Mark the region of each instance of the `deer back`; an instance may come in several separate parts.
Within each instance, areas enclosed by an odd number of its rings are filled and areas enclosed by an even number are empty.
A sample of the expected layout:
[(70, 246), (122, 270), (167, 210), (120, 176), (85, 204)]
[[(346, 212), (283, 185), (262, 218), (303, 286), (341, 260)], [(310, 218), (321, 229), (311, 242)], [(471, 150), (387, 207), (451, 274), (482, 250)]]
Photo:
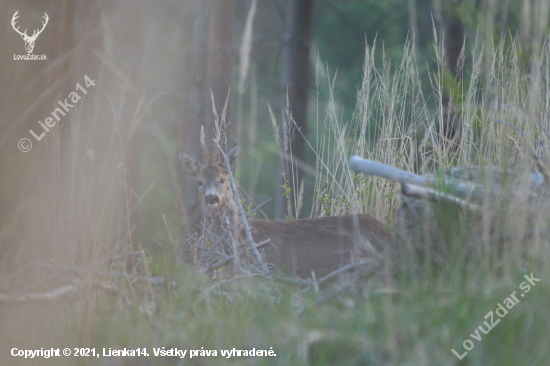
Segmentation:
[(310, 277), (313, 270), (318, 278), (319, 278), (351, 262), (352, 258), (356, 261), (366, 254), (382, 250), (384, 245), (387, 241), (387, 236), (384, 225), (373, 217), (362, 214), (350, 215), (293, 220), (249, 220), (249, 224), (258, 232), (254, 236), (256, 243), (271, 237), (271, 244), (264, 248), (266, 262), (275, 264), (281, 271), (305, 278)]

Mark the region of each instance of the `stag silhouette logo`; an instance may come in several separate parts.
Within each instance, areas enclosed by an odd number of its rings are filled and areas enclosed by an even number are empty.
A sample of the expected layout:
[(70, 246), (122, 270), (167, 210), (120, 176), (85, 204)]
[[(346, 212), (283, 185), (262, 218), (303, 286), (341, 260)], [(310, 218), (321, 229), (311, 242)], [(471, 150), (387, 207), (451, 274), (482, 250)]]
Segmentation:
[(28, 54), (31, 54), (34, 48), (36, 39), (41, 33), (44, 29), (47, 24), (49, 19), (47, 14), (45, 12), (43, 18), (46, 20), (42, 24), (42, 28), (39, 30), (35, 29), (31, 37), (27, 35), (27, 29), (23, 32), (19, 31), (19, 26), (16, 27), (16, 21), (19, 16), (17, 10), (14, 14), (12, 18), (11, 24), (14, 30), (19, 34), (20, 34), (25, 43), (25, 47)]

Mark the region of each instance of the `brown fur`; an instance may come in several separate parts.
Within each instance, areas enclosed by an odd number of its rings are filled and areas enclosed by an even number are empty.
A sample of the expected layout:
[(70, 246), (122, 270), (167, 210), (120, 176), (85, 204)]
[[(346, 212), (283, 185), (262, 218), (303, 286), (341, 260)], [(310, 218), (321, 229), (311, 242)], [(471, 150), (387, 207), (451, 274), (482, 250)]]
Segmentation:
[(282, 271), (305, 278), (311, 276), (311, 271), (315, 272), (317, 279), (351, 262), (353, 257), (356, 261), (366, 254), (382, 250), (387, 237), (384, 225), (373, 217), (363, 214), (351, 215), (293, 220), (249, 220), (249, 225), (256, 230), (257, 234), (253, 235), (256, 243), (271, 237), (271, 244), (265, 248), (265, 260), (276, 265)]

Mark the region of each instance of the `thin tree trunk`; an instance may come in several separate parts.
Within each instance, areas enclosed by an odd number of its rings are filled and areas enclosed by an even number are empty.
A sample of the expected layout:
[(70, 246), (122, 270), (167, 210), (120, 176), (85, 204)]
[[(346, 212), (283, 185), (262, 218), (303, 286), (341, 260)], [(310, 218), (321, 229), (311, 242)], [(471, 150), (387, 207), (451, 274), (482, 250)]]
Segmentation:
[(141, 140), (139, 131), (138, 120), (140, 113), (140, 102), (143, 92), (140, 76), (143, 57), (141, 53), (143, 48), (143, 20), (142, 16), (144, 4), (142, 1), (126, 0), (123, 5), (122, 25), (124, 34), (125, 43), (119, 55), (122, 59), (121, 64), (127, 79), (123, 102), (121, 126), (122, 140), (124, 144), (124, 175), (122, 193), (125, 230), (124, 234), (129, 236), (129, 242), (134, 251), (139, 250), (139, 213), (138, 206), (140, 193), (139, 180), (141, 165)]
[[(280, 148), (283, 153), (279, 168), (280, 187), (286, 183), (293, 189), (288, 201), (283, 195), (284, 189), (279, 187), (275, 202), (276, 206), (275, 219), (283, 219), (287, 213), (296, 216), (295, 200), (297, 191), (304, 176), (304, 172), (296, 166), (295, 161), (305, 161), (306, 142), (302, 135), (307, 136), (307, 120), (309, 61), (312, 28), (313, 0), (288, 0), (287, 21), (285, 37), (282, 83), (283, 117), (281, 141), (282, 145)], [(287, 118), (287, 107), (299, 131), (291, 132), (293, 124), (289, 124)], [(294, 164), (290, 161), (291, 156)], [(287, 204), (291, 205), (290, 210)]]
[[(186, 77), (184, 117), (180, 129), (180, 141), (185, 151), (199, 159), (202, 155), (199, 141), (200, 127), (205, 126), (206, 145), (211, 147), (214, 134), (214, 117), (212, 109), (211, 92), (216, 103), (217, 114), (221, 116), (231, 83), (232, 61), (233, 28), (235, 8), (235, 0), (197, 0), (193, 5), (193, 20), (190, 53), (185, 66)], [(193, 178), (183, 174), (179, 176), (184, 207), (183, 213), (184, 219), (184, 235), (195, 232), (200, 219), (200, 215), (197, 186)], [(228, 107), (226, 121), (231, 121), (230, 112)]]
[[(201, 124), (206, 123), (207, 106), (206, 102), (207, 66), (209, 24), (210, 0), (194, 1), (193, 8), (193, 23), (190, 30), (191, 36), (190, 51), (187, 58), (185, 68), (184, 108), (183, 119), (180, 125), (180, 143), (186, 152), (195, 156), (200, 159), (201, 153), (199, 138)], [(185, 236), (194, 232), (200, 219), (199, 203), (197, 197), (198, 193), (196, 184), (193, 178), (184, 174), (178, 166), (179, 181), (181, 189), (183, 222), (184, 226), (182, 234)]]
[[(208, 48), (208, 81), (207, 90), (211, 90), (216, 104), (217, 114), (221, 115), (231, 85), (233, 42), (233, 27), (235, 11), (235, 0), (211, 0), (210, 28)], [(212, 108), (207, 108), (208, 113), (207, 116), (208, 121), (213, 121), (214, 119)], [(226, 117), (226, 121), (231, 121), (230, 104), (229, 102)]]

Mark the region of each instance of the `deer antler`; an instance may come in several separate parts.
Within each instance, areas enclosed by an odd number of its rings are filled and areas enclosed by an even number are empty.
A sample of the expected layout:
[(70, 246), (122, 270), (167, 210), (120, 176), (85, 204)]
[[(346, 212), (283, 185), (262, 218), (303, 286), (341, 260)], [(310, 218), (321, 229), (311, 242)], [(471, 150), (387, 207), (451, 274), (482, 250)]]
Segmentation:
[(18, 11), (18, 9), (13, 16), (12, 19), (11, 24), (14, 30), (22, 36), (27, 36), (26, 31), (24, 32), (19, 31), (19, 26), (16, 27), (16, 19), (19, 18)]
[[(214, 160), (215, 158), (216, 162), (220, 162), (220, 160), (218, 154), (218, 148), (220, 141), (220, 137), (221, 135), (220, 130), (218, 126), (218, 124), (216, 124), (216, 133), (215, 140), (214, 138), (215, 143), (212, 149), (212, 159)], [(223, 164), (223, 159), (221, 161)], [(214, 162), (214, 161), (211, 162), (215, 163)]]
[(34, 30), (33, 35), (29, 38), (37, 38), (39, 34), (43, 31), (48, 22), (49, 18), (47, 14), (45, 13), (46, 14), (42, 17), (45, 19), (45, 22), (42, 22), (43, 25), (41, 30), (40, 31), (36, 30)]
[(212, 160), (208, 152), (208, 149), (206, 148), (205, 141), (204, 126), (201, 126), (200, 140), (201, 148), (202, 149), (205, 160), (205, 164), (211, 164), (212, 162)]
[(26, 28), (24, 32), (19, 31), (19, 26), (16, 27), (16, 21), (19, 17), (18, 13), (18, 9), (13, 16), (12, 19), (11, 24), (14, 30), (22, 36), (26, 38), (27, 39), (36, 39), (41, 32), (43, 31), (49, 20), (49, 16), (45, 13), (46, 14), (42, 17), (46, 20), (42, 23), (42, 29), (38, 30), (35, 29), (32, 36), (29, 37), (26, 32), (27, 30)]

